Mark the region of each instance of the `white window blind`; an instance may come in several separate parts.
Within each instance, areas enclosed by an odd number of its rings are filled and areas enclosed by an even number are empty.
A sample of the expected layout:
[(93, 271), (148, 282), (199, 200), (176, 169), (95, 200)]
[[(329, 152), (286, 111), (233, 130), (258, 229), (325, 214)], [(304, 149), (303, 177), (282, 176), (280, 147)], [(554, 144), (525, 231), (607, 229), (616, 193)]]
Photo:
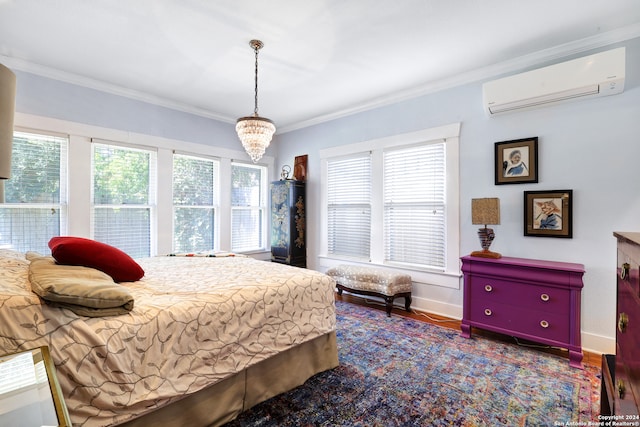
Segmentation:
[(407, 148), (388, 150), (384, 153), (384, 261), (409, 264), (444, 270), (446, 257), (446, 228), (445, 143), (431, 143)]
[(13, 140), (11, 179), (4, 181), (5, 204), (0, 204), (0, 247), (9, 248), (23, 252), (34, 251), (44, 254), (49, 253), (48, 242), (50, 238), (66, 233), (67, 215), (67, 163), (68, 137), (20, 132), (15, 132)]
[(233, 162), (231, 166), (232, 172), (231, 187), (231, 251), (242, 252), (265, 249), (266, 206), (268, 198), (267, 193), (267, 169), (263, 166)]
[(95, 240), (117, 247), (134, 258), (151, 256), (151, 225), (153, 210), (155, 206), (156, 171), (156, 152), (152, 150), (99, 143), (94, 142), (92, 160), (93, 186), (92, 233)]
[(219, 162), (216, 160), (179, 154), (173, 154), (173, 203), (174, 207), (173, 248), (174, 252), (189, 252), (213, 250), (218, 248), (215, 230), (216, 216), (219, 200)]
[(328, 254), (367, 259), (370, 258), (371, 208), (371, 153), (367, 153), (353, 157), (338, 159), (331, 159), (327, 161), (327, 208)]

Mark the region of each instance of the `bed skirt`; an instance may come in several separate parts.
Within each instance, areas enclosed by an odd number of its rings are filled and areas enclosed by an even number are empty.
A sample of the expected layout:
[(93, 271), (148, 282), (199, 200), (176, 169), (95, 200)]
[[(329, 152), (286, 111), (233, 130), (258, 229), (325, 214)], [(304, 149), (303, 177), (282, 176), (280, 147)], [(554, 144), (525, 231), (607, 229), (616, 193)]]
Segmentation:
[(302, 384), (313, 375), (338, 366), (336, 335), (334, 331), (278, 354), (198, 392), (140, 417), (120, 425), (124, 427), (145, 427), (151, 425), (160, 425), (168, 427), (201, 426), (219, 426), (234, 419), (242, 412), (272, 397), (292, 389)]

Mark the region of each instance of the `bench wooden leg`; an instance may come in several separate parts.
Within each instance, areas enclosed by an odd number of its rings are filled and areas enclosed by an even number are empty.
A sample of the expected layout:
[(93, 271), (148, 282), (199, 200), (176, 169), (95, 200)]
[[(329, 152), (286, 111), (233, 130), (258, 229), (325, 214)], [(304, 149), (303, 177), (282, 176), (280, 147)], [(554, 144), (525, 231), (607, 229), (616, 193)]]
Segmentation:
[(407, 295), (409, 296), (405, 296), (405, 310), (408, 312), (412, 311), (411, 310), (411, 304), (412, 300), (411, 295)]
[(394, 296), (385, 296), (386, 308), (387, 317), (390, 317), (391, 315), (392, 307), (393, 309)]

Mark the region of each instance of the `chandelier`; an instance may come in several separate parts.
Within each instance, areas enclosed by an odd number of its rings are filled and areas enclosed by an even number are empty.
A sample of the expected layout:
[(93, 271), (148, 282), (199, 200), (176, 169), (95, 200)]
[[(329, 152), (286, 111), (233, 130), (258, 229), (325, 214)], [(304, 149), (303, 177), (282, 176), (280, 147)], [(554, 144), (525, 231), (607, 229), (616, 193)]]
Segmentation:
[(254, 113), (252, 116), (242, 117), (237, 120), (236, 127), (236, 131), (246, 152), (251, 158), (254, 163), (260, 160), (269, 144), (276, 129), (272, 121), (258, 115), (258, 51), (265, 45), (259, 40), (250, 40), (249, 45), (254, 49), (255, 55), (255, 102)]

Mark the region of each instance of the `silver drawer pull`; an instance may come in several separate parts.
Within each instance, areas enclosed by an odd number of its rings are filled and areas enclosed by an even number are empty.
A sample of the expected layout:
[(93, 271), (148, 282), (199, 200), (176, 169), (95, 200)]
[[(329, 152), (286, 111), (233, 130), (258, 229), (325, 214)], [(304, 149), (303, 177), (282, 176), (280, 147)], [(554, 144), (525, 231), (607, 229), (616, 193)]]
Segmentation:
[(541, 297), (541, 300), (546, 302), (549, 301), (550, 298), (548, 294), (541, 294), (540, 299)]
[(543, 320), (540, 322), (540, 326), (543, 328), (547, 328), (549, 327), (549, 323), (545, 320)]
[(491, 292), (493, 289), (491, 285), (485, 285), (484, 289), (486, 290), (484, 291)]
[(492, 311), (489, 309), (485, 309), (484, 312), (486, 316), (490, 316), (492, 315)]

